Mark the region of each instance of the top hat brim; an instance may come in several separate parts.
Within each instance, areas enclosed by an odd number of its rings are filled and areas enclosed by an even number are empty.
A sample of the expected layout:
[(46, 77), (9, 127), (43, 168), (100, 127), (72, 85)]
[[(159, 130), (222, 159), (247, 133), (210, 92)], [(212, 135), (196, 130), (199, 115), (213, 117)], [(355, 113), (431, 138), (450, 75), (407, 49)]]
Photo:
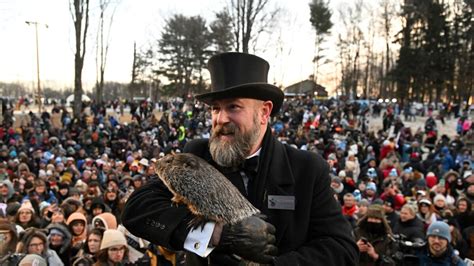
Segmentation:
[(271, 113), (272, 116), (276, 114), (280, 109), (282, 105), (284, 97), (284, 93), (277, 87), (273, 85), (266, 83), (249, 83), (236, 86), (217, 91), (206, 93), (200, 94), (195, 96), (197, 99), (207, 104), (212, 105), (215, 100), (227, 99), (234, 98), (247, 98), (256, 99), (264, 101), (270, 100), (273, 104), (273, 107)]

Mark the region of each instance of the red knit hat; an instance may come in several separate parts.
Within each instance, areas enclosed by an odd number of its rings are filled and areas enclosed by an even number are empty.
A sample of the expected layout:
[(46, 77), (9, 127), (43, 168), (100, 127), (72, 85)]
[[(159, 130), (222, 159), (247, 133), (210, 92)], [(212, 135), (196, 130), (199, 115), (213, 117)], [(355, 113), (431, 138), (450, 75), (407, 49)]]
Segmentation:
[(433, 172), (429, 172), (426, 176), (426, 184), (428, 188), (431, 188), (438, 183), (438, 179), (437, 178)]

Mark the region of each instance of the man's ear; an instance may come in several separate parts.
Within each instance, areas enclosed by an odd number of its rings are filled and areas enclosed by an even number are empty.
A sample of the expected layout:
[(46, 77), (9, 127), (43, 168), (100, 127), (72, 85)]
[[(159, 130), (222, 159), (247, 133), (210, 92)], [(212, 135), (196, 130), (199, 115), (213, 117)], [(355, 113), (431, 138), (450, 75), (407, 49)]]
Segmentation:
[(272, 101), (264, 101), (262, 107), (262, 122), (265, 124), (267, 124), (270, 119), (270, 116), (273, 108), (273, 104)]

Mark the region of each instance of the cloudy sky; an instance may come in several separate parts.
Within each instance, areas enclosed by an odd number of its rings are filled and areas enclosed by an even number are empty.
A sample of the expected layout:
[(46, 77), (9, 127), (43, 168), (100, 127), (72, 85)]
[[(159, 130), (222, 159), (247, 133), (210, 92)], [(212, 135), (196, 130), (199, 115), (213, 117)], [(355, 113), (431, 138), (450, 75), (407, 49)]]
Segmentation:
[[(43, 86), (57, 88), (72, 87), (74, 76), (73, 50), (74, 42), (73, 36), (74, 32), (68, 0), (0, 0), (0, 35), (2, 40), (0, 44), (0, 81), (20, 82), (33, 87), (36, 80), (36, 59), (35, 30), (34, 26), (26, 24), (25, 21), (38, 21), (39, 25), (40, 74)], [(137, 43), (138, 48), (145, 48), (152, 42), (158, 39), (165, 20), (174, 14), (201, 15), (209, 21), (214, 20), (214, 12), (219, 11), (225, 4), (225, 0), (116, 0), (117, 6), (110, 36), (110, 48), (106, 72), (106, 81), (130, 82), (133, 48), (133, 42)], [(309, 0), (281, 0), (271, 2), (281, 8), (278, 24), (271, 38), (267, 40), (262, 39), (259, 44), (261, 49), (256, 53), (269, 61), (271, 65), (269, 81), (286, 86), (307, 78), (312, 72), (311, 58), (314, 51), (314, 34), (309, 21)], [(89, 42), (84, 69), (83, 80), (87, 90), (96, 80), (95, 54), (94, 50), (97, 19), (92, 17)], [(324, 85), (331, 89), (336, 84), (332, 78), (337, 74), (334, 67), (328, 66), (323, 71), (327, 77)], [(344, 3), (344, 0), (330, 1), (331, 7), (335, 8)], [(336, 52), (334, 44), (329, 43), (328, 53), (334, 56)], [(91, 0), (91, 9), (98, 11), (98, 0)]]

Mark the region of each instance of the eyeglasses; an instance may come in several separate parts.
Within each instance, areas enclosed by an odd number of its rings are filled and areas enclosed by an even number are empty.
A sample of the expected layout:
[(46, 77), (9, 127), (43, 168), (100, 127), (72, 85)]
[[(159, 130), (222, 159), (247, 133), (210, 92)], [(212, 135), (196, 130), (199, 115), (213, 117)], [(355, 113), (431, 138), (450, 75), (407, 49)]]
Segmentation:
[(124, 252), (126, 248), (124, 247), (126, 246), (123, 246), (119, 248), (109, 248), (108, 250), (111, 252)]
[(43, 247), (44, 245), (44, 243), (32, 243), (28, 245), (28, 247), (33, 248)]
[(32, 212), (28, 211), (24, 211), (26, 212), (19, 212), (20, 215), (32, 215)]

